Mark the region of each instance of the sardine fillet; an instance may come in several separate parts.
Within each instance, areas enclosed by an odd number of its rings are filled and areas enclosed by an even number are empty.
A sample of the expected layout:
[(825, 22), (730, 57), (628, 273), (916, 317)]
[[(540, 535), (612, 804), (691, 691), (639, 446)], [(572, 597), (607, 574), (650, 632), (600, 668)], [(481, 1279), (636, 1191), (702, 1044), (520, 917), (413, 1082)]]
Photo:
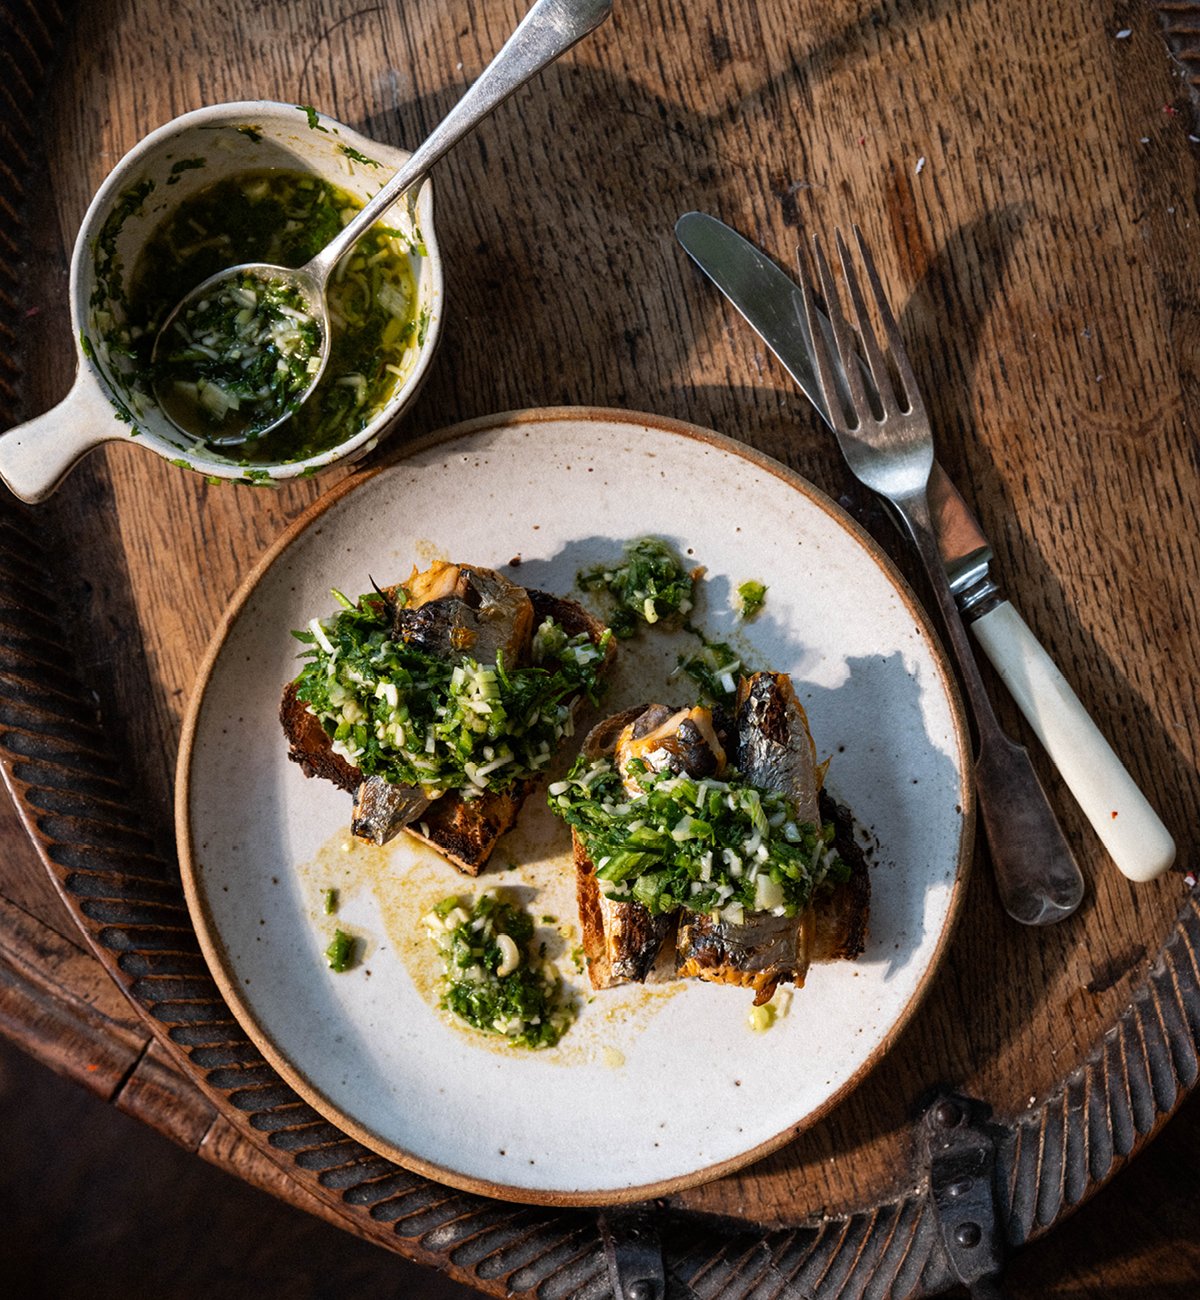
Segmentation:
[(835, 824), (835, 849), (851, 870), (848, 881), (820, 889), (809, 914), (807, 936), (802, 933), (800, 918), (775, 918), (752, 912), (742, 927), (728, 927), (705, 916), (686, 912), (679, 925), (677, 973), (682, 977), (693, 977), (754, 989), (757, 1001), (768, 1001), (778, 983), (794, 981), (802, 986), (808, 964), (857, 959), (866, 945), (871, 891), (868, 863), (853, 836), (853, 823), (849, 812), (822, 791), (821, 812), (823, 822)]
[(418, 819), (432, 801), (419, 786), (394, 784), (379, 776), (370, 776), (363, 781), (356, 792), (351, 824), (351, 833), (356, 837), (381, 845), (389, 841), (399, 829)]
[[(813, 956), (816, 907), (789, 919), (766, 912), (747, 912), (737, 924), (716, 916), (687, 913), (680, 920), (677, 945), (677, 970), (682, 975), (754, 989), (756, 1005), (768, 1001), (781, 981), (802, 985)], [(786, 673), (757, 672), (739, 680), (736, 705), (735, 762), (744, 779), (759, 788), (785, 795), (799, 821), (819, 823), (820, 774), (806, 714)]]

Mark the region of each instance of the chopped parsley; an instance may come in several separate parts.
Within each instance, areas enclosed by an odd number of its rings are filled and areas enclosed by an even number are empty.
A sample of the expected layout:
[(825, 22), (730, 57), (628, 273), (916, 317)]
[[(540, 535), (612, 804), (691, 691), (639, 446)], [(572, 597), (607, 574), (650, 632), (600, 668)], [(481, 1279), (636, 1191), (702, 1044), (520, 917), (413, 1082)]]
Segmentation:
[(338, 928), (335, 932), (333, 939), (325, 951), (325, 955), (329, 968), (335, 972), (340, 973), (344, 972), (356, 964), (356, 942), (354, 938)]
[(749, 580), (738, 586), (737, 592), (742, 620), (751, 620), (760, 612), (764, 605), (767, 591), (767, 587), (761, 581)]
[(608, 633), (594, 644), (586, 634), (570, 636), (550, 618), (535, 629), (530, 665), (482, 664), (465, 654), (447, 658), (394, 636), (387, 599), (371, 592), (352, 602), (335, 591), (342, 608), (331, 617), (310, 622), (307, 629), (292, 633), (308, 647), (295, 691), (333, 739), (333, 749), (367, 776), (379, 775), (394, 784), (418, 785), (429, 791), (459, 790), (467, 796), (502, 788), (546, 770), (562, 736), (573, 734), (571, 706), (581, 696), (597, 701)]
[(529, 913), (486, 892), (470, 904), (453, 895), (443, 900), (424, 918), (426, 927), (444, 962), (443, 989), (439, 1005), (476, 1031), (505, 1038), (514, 1046), (535, 1049), (554, 1046), (574, 1021), (575, 1008), (554, 965), (545, 958), (544, 945), (534, 945), (534, 923)]
[(692, 655), (679, 658), (679, 667), (698, 683), (703, 697), (714, 703), (730, 702), (736, 694), (738, 676), (744, 669), (743, 660), (727, 643), (707, 641), (700, 632), (692, 628), (693, 633), (701, 640), (701, 649)]
[(601, 565), (577, 574), (577, 584), (583, 591), (607, 593), (615, 605), (607, 620), (617, 636), (626, 639), (634, 636), (640, 624), (653, 624), (673, 616), (684, 616), (693, 608), (695, 576), (685, 568), (682, 560), (666, 542), (654, 537), (645, 537), (625, 544), (622, 563), (612, 566)]
[(206, 164), (206, 160), (202, 158), (189, 158), (179, 160), (173, 164), (166, 182), (168, 186), (178, 183), (183, 173), (189, 170), (202, 169)]
[(379, 162), (366, 156), (356, 149), (346, 144), (342, 143), (338, 147), (341, 152), (349, 159), (360, 164), (376, 168), (380, 166)]
[(298, 110), (304, 113), (306, 116), (309, 129), (316, 130), (328, 133), (328, 129), (321, 125), (318, 112), (312, 105), (297, 105)]
[(781, 793), (752, 787), (731, 770), (723, 780), (652, 771), (638, 758), (626, 765), (641, 791), (630, 795), (613, 760), (579, 758), (565, 780), (550, 785), (549, 807), (577, 831), (609, 899), (640, 902), (653, 914), (668, 914), (682, 907), (699, 912), (718, 912), (729, 922), (740, 925), (747, 911), (792, 916), (805, 909), (820, 885), (848, 879), (848, 869), (832, 849), (834, 827), (796, 821), (790, 802)]

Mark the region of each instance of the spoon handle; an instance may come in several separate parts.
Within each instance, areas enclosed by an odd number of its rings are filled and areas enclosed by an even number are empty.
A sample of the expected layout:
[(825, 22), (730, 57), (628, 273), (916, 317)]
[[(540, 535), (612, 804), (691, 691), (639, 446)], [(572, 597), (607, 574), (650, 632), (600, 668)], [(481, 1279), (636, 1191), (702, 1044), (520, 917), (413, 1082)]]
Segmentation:
[(403, 193), (421, 181), (436, 162), (516, 90), (607, 19), (613, 0), (538, 0), (472, 86), (379, 193), (372, 198), (325, 248), (310, 261), (306, 269), (323, 284), (343, 255)]

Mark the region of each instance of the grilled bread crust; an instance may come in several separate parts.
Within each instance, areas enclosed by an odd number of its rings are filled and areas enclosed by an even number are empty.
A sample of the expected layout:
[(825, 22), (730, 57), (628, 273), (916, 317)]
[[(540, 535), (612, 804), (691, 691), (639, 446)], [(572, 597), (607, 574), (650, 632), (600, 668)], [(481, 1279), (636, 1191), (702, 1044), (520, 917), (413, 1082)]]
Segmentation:
[(835, 827), (834, 845), (840, 858), (850, 869), (850, 878), (821, 897), (816, 906), (812, 958), (819, 962), (857, 958), (864, 951), (868, 930), (871, 888), (868, 864), (861, 847), (855, 839), (853, 819), (849, 811), (823, 790), (820, 797), (822, 821)]
[[(501, 835), (513, 825), (524, 801), (539, 782), (532, 776), (503, 791), (487, 791), (469, 800), (453, 790), (434, 800), (416, 822), (404, 828), (407, 833), (426, 843), (464, 873), (475, 876), (482, 870)], [(283, 689), (279, 716), (288, 744), (288, 757), (299, 765), (306, 776), (326, 779), (353, 795), (364, 778), (360, 770), (333, 751), (331, 739), (318, 720), (297, 697), (295, 682), (289, 682)], [(552, 616), (570, 637), (584, 632), (597, 643), (606, 627), (576, 602), (531, 589), (527, 591), (534, 609), (535, 625)], [(603, 667), (607, 669), (616, 651), (610, 642)]]
[(280, 708), (280, 721), (288, 741), (288, 758), (299, 764), (306, 777), (315, 777), (330, 781), (353, 795), (363, 778), (359, 770), (332, 749), (331, 740), (319, 721), (297, 697), (295, 681), (284, 686)]
[(603, 919), (601, 910), (599, 886), (594, 874), (594, 866), (576, 831), (572, 828), (573, 857), (576, 875), (576, 894), (582, 937), (582, 945), (587, 974), (594, 989), (609, 988), (613, 984), (612, 965), (605, 938)]

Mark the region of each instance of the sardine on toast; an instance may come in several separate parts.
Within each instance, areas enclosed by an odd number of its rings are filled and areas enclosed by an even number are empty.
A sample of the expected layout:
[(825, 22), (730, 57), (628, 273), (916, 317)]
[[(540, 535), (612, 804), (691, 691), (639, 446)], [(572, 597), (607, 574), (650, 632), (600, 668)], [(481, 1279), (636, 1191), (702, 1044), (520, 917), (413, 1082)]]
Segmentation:
[(824, 765), (818, 764), (805, 713), (787, 674), (757, 673), (741, 679), (732, 711), (650, 705), (626, 711), (593, 728), (570, 778), (551, 788), (551, 802), (572, 826), (581, 924), (590, 977), (595, 988), (644, 979), (672, 935), (676, 975), (751, 988), (757, 1004), (768, 1001), (780, 981), (803, 983), (810, 962), (857, 956), (864, 943), (870, 891), (865, 863), (852, 838), (850, 820), (822, 792)]
[[(590, 981), (597, 990), (628, 982), (644, 982), (653, 968), (666, 939), (674, 926), (674, 918), (668, 915), (652, 915), (646, 906), (635, 900), (613, 900), (607, 896), (596, 877), (594, 865), (579, 835), (572, 831), (578, 909), (581, 923), (582, 944)], [(660, 717), (657, 705), (646, 709), (638, 706), (603, 721), (588, 734), (583, 747), (583, 755), (594, 760), (615, 756), (623, 743), (626, 752), (638, 726), (644, 735)]]
[[(772, 906), (752, 911), (728, 909), (718, 914), (684, 911), (680, 918), (677, 945), (677, 969), (681, 975), (753, 988), (756, 1005), (769, 1000), (781, 979), (802, 985), (811, 959), (814, 902), (795, 916), (782, 915), (772, 895)], [(797, 821), (820, 827), (819, 792), (824, 772), (818, 766), (806, 715), (787, 674), (759, 673), (740, 678), (735, 708), (734, 763), (743, 778), (758, 789), (774, 791), (786, 797)]]
[(279, 714), (292, 758), (308, 776), (325, 777), (355, 796), (350, 829), (355, 836), (383, 845), (402, 830), (429, 844), (465, 873), (478, 875), (500, 835), (509, 828), (564, 737), (570, 734), (578, 704), (594, 693), (614, 654), (608, 630), (575, 602), (521, 586), (481, 566), (438, 562), (400, 584), (368, 593), (354, 603), (341, 596), (341, 611), (295, 634), (309, 646), (306, 667), (284, 690)]

